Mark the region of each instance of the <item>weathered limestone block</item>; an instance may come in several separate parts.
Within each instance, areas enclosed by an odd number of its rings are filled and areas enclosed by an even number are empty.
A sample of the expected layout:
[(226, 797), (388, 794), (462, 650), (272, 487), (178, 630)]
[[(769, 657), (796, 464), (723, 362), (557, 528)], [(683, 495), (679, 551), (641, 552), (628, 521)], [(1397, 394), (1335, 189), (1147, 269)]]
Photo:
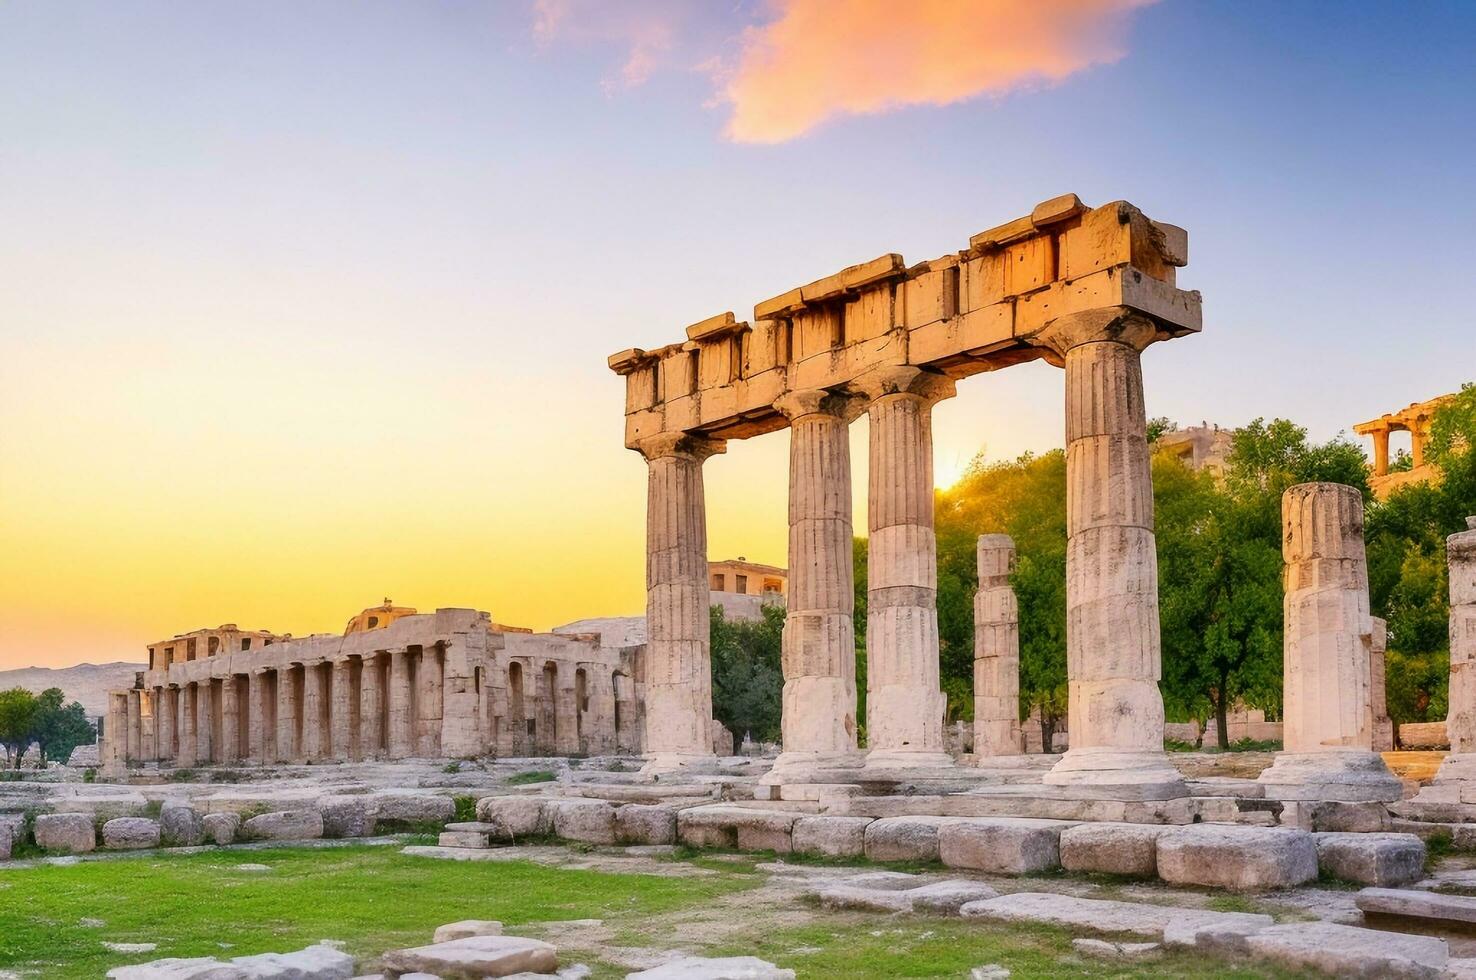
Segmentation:
[(426, 793), (380, 793), (374, 795), (372, 805), (376, 823), (428, 824), (433, 823), (443, 824), (455, 818), (455, 804), (451, 797)]
[(479, 936), (502, 936), (503, 926), (500, 921), (490, 920), (462, 920), (438, 927), (433, 934), (433, 943), (441, 943)]
[(266, 813), (251, 818), (245, 821), (240, 830), (242, 838), (248, 840), (304, 840), (322, 838), (324, 830), (323, 818), (316, 809), (300, 809)]
[(1021, 874), (1060, 868), (1059, 843), (1062, 830), (1070, 826), (1067, 822), (1027, 818), (989, 817), (985, 818), (958, 818), (939, 827), (939, 857), (945, 865), (1004, 874)]
[(1476, 924), (1476, 898), (1422, 890), (1369, 887), (1358, 892), (1354, 900), (1357, 907), (1366, 914), (1378, 914), (1430, 920), (1441, 928), (1468, 928)]
[(1274, 920), (1268, 915), (1227, 912), (1128, 902), (1081, 898), (1053, 893), (1018, 892), (964, 905), (961, 910), (963, 917), (1003, 922), (1032, 922), (1107, 934), (1135, 934), (1160, 942), (1169, 927), (1193, 924), (1235, 928), (1250, 932), (1271, 926)]
[(1378, 802), (1319, 801), (1310, 805), (1311, 830), (1319, 832), (1371, 833), (1389, 830), (1392, 825), (1391, 817), (1385, 804)]
[(382, 958), (385, 978), (395, 980), (409, 973), (427, 973), (449, 980), (481, 980), (485, 977), (503, 977), (520, 972), (551, 973), (558, 968), (558, 959), (555, 947), (539, 940), (516, 937), (485, 935), (425, 946), (388, 952)]
[(932, 816), (900, 816), (875, 820), (864, 829), (864, 849), (866, 858), (873, 861), (935, 861), (939, 859), (939, 836), (941, 827), (950, 822), (952, 818)]
[(339, 839), (371, 836), (374, 832), (375, 816), (369, 797), (361, 795), (332, 795), (319, 798), (315, 805), (322, 817), (324, 826), (323, 837)]
[[(25, 813), (0, 813), (0, 838), (9, 840), (12, 847), (17, 844), (23, 843), (27, 832), (26, 817)], [(8, 850), (5, 856), (9, 856)]]
[(296, 952), (283, 954), (271, 953), (239, 957), (229, 961), (222, 961), (212, 957), (182, 958), (168, 958), (137, 965), (114, 968), (107, 973), (108, 980), (350, 980), (354, 973), (354, 960), (352, 956), (328, 944), (318, 944)]
[(192, 847), (201, 845), (205, 839), (204, 825), (201, 815), (188, 805), (166, 803), (161, 810), (159, 820), (161, 835), (161, 844), (166, 847)]
[(1318, 872), (1316, 848), (1310, 833), (1296, 829), (1231, 826), (1201, 824), (1171, 829), (1158, 837), (1157, 862), (1159, 876), (1169, 883), (1214, 886), (1240, 891), (1293, 887), (1315, 878)]
[(1064, 829), (1060, 836), (1060, 863), (1067, 871), (1107, 873), (1151, 878), (1157, 875), (1157, 840), (1169, 827), (1157, 825), (1121, 823), (1085, 823)]
[(103, 846), (108, 849), (119, 850), (154, 848), (160, 845), (160, 828), (157, 821), (141, 817), (120, 817), (107, 821), (102, 828)]
[(920, 886), (900, 893), (910, 898), (913, 912), (948, 915), (956, 915), (963, 906), (971, 902), (986, 900), (997, 896), (998, 892), (989, 886), (979, 882), (951, 879)]
[(1392, 887), (1416, 882), (1424, 876), (1425, 844), (1417, 835), (1402, 833), (1334, 833), (1314, 833), (1318, 862), (1321, 870), (1345, 881), (1368, 885)]
[(625, 844), (644, 845), (665, 845), (675, 843), (677, 832), (677, 809), (661, 804), (650, 805), (627, 804), (617, 808), (615, 815), (616, 836), (618, 841)]
[(908, 892), (858, 887), (842, 883), (822, 887), (813, 892), (814, 896), (823, 908), (884, 912), (911, 912), (914, 905)]
[(789, 853), (792, 848), (792, 827), (801, 814), (731, 806), (703, 806), (684, 809), (678, 814), (678, 838), (691, 846), (733, 848), (749, 851), (770, 850), (780, 853)]
[(438, 835), (438, 846), (443, 847), (482, 849), (488, 849), (494, 846), (494, 840), (501, 840), (500, 829), (497, 825), (478, 822), (459, 822), (445, 825), (445, 829)]
[(89, 814), (71, 813), (37, 815), (35, 819), (33, 833), (37, 845), (47, 851), (70, 853), (83, 853), (93, 851), (96, 846), (96, 830), (93, 817)]
[(555, 799), (548, 802), (546, 807), (553, 833), (562, 839), (595, 844), (614, 844), (617, 840), (615, 817), (616, 808), (604, 800), (584, 799)]
[(234, 842), (239, 832), (242, 821), (240, 815), (235, 813), (211, 813), (204, 816), (202, 822), (203, 829), (206, 839), (217, 845), (227, 845)]
[(482, 798), (478, 801), (476, 810), (479, 821), (496, 825), (502, 828), (502, 835), (509, 840), (546, 834), (551, 828), (545, 812), (545, 800), (537, 797), (519, 796), (498, 796)]
[(795, 980), (795, 970), (782, 968), (752, 956), (714, 958), (682, 956), (647, 970), (626, 974), (626, 980)]
[(834, 816), (803, 816), (794, 823), (792, 830), (792, 848), (795, 853), (818, 856), (837, 857), (861, 857), (864, 853), (865, 828), (874, 820), (868, 817)]
[(1448, 958), (1448, 947), (1444, 940), (1431, 937), (1410, 935), (1323, 922), (1304, 922), (1269, 927), (1249, 936), (1246, 941), (1252, 956), (1292, 969), (1311, 968), (1339, 978), (1367, 978), (1371, 980), (1386, 978), (1414, 978), (1432, 980), (1440, 976)]
[(979, 586), (974, 600), (975, 626), (974, 659), (974, 755), (983, 758), (1021, 754), (1023, 744), (1019, 718), (1019, 646), (1018, 601), (1009, 580), (1015, 564), (1015, 546), (1009, 535), (989, 534), (978, 537), (976, 556)]

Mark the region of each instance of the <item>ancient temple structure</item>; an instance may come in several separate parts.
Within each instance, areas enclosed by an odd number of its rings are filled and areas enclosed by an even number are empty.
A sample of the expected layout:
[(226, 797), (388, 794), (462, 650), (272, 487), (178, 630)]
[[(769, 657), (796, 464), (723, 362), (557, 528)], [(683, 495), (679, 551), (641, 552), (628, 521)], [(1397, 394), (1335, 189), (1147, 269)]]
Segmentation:
[[(1434, 468), (1426, 461), (1425, 454), (1430, 435), (1430, 428), (1436, 409), (1455, 396), (1447, 394), (1422, 402), (1412, 404), (1405, 408), (1353, 426), (1355, 434), (1372, 437), (1374, 457), (1373, 470), (1369, 483), (1374, 494), (1381, 499), (1386, 498), (1398, 486), (1430, 480), (1435, 473)], [(1406, 431), (1410, 434), (1410, 466), (1408, 470), (1390, 472), (1390, 433)]]
[(978, 587), (974, 602), (975, 655), (974, 676), (974, 755), (984, 758), (1020, 754), (1024, 747), (1019, 715), (1019, 624), (1018, 602), (1009, 578), (1015, 563), (1015, 546), (1009, 535), (989, 534), (978, 537), (976, 548)]
[(182, 767), (211, 764), (352, 761), (391, 759), (637, 753), (642, 751), (644, 646), (606, 647), (595, 633), (538, 634), (493, 623), (487, 613), (468, 609), (440, 609), (426, 615), (388, 602), (351, 618), (345, 633), (302, 637), (238, 629), (234, 624), (180, 635), (149, 645), (149, 665), (131, 690), (111, 692), (101, 761), (112, 769), (155, 761)]
[(1138, 799), (1183, 797), (1184, 785), (1164, 755), (1153, 512), (1140, 357), (1149, 344), (1200, 330), (1200, 294), (1176, 287), (1176, 270), (1187, 262), (1187, 235), (1122, 201), (1091, 209), (1071, 194), (1036, 205), (1029, 215), (973, 236), (962, 251), (910, 266), (897, 254), (884, 255), (756, 304), (751, 323), (726, 312), (692, 325), (679, 342), (654, 349), (627, 349), (610, 357), (609, 366), (626, 380), (625, 443), (649, 464), (647, 737), (653, 770), (711, 760), (703, 462), (733, 440), (790, 430), (789, 611), (784, 637), (783, 755), (767, 779), (772, 784), (824, 781), (823, 769), (871, 764), (857, 753), (849, 424), (863, 413), (869, 416), (868, 755), (885, 767), (944, 766), (936, 604), (936, 550), (933, 532), (931, 411), (967, 377), (1039, 358), (1064, 369), (1067, 424), (1070, 750), (1046, 779), (1048, 785), (1125, 787)]

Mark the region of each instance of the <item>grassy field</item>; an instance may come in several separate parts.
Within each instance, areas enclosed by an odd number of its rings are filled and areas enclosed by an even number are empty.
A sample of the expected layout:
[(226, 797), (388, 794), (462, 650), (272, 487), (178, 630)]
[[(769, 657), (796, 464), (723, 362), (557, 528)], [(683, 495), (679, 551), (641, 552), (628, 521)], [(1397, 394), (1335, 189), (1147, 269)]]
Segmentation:
[[(762, 888), (764, 876), (753, 873), (752, 864), (704, 857), (692, 862), (718, 873), (702, 878), (562, 869), (526, 862), (453, 862), (401, 855), (396, 847), (352, 847), (223, 852), (0, 870), (0, 968), (27, 976), (95, 978), (114, 966), (169, 956), (230, 956), (297, 949), (323, 939), (339, 940), (367, 966), (382, 951), (427, 942), (435, 926), (464, 918), (500, 919), (512, 934), (540, 935), (539, 922), (588, 918), (605, 920), (605, 938), (580, 941), (576, 932), (558, 940), (563, 961), (590, 963), (597, 977), (623, 977), (627, 970), (603, 959), (611, 945), (660, 949), (683, 948), (715, 955), (754, 954), (799, 971), (801, 977), (966, 977), (973, 966), (999, 964), (1015, 978), (1110, 977), (1274, 978), (1291, 974), (1178, 954), (1139, 964), (1109, 964), (1075, 955), (1069, 934), (1055, 929), (989, 925), (943, 918), (819, 912), (803, 902)], [(159, 949), (146, 955), (106, 951), (102, 942), (156, 942)], [(242, 870), (246, 863), (267, 865), (271, 871)]]

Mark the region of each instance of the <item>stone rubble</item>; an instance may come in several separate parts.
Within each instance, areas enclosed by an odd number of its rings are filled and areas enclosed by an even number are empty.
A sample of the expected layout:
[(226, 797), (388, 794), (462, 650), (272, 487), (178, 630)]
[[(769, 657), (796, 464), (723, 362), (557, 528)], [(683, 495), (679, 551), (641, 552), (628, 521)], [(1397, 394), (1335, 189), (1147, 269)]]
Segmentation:
[(331, 944), (321, 943), (296, 952), (283, 954), (271, 953), (238, 957), (226, 962), (212, 957), (168, 958), (131, 966), (115, 967), (107, 973), (108, 980), (349, 980), (354, 974), (354, 959)]
[(555, 946), (535, 939), (494, 935), (480, 935), (452, 941), (387, 952), (382, 959), (386, 980), (396, 980), (405, 974), (417, 972), (430, 973), (448, 980), (480, 980), (484, 977), (501, 977), (520, 972), (549, 973), (557, 970), (558, 960)]

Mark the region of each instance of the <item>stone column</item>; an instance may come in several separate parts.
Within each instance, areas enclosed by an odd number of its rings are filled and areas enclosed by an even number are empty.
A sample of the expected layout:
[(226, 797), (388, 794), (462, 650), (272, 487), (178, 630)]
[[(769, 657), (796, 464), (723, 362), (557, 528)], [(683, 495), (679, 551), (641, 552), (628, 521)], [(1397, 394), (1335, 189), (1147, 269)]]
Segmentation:
[(196, 765), (198, 746), (196, 728), (196, 714), (197, 700), (195, 696), (195, 684), (181, 684), (178, 689), (177, 701), (178, 707), (178, 749), (176, 759), (177, 767), (188, 768)]
[(1435, 777), (1435, 782), (1476, 781), (1476, 517), (1467, 518), (1468, 530), (1447, 537), (1447, 551), (1450, 607), (1449, 632), (1450, 664), (1447, 728), (1451, 749)]
[(385, 734), (383, 728), (384, 696), (381, 668), (378, 655), (365, 655), (361, 662), (360, 689), (360, 730), (359, 759), (369, 760), (380, 758), (383, 754), (382, 746)]
[(1043, 780), (1049, 785), (1113, 786), (1135, 799), (1177, 798), (1186, 795), (1184, 783), (1163, 752), (1164, 708), (1159, 688), (1160, 646), (1153, 498), (1139, 353), (1158, 336), (1154, 323), (1120, 307), (1065, 316), (1047, 326), (1037, 341), (1053, 348), (1065, 367), (1067, 468), (1067, 643), (1070, 749)]
[(1371, 432), (1374, 446), (1374, 463), (1373, 476), (1386, 476), (1389, 471), (1389, 430), (1385, 428)]
[(1282, 498), (1284, 574), (1284, 750), (1260, 776), (1266, 798), (1287, 800), (1398, 801), (1402, 786), (1373, 751), (1370, 656), (1373, 629), (1369, 609), (1361, 494), (1352, 487), (1330, 483), (1307, 483), (1288, 488)]
[(1017, 599), (1009, 580), (1015, 561), (1015, 548), (1011, 537), (1003, 534), (988, 534), (979, 536), (977, 543), (978, 590), (974, 600), (975, 645), (974, 686), (975, 715), (974, 724), (974, 755), (980, 759), (1022, 754), (1022, 743), (1019, 716), (1019, 632)]
[(220, 743), (216, 748), (217, 761), (224, 764), (238, 763), (240, 756), (240, 702), (236, 676), (232, 674), (226, 674), (222, 680), (221, 695), (221, 736)]
[(1374, 616), (1371, 620), (1372, 627), (1370, 657), (1370, 697), (1372, 712), (1372, 749), (1376, 752), (1393, 751), (1393, 725), (1387, 711), (1386, 661), (1387, 647), (1387, 621)]
[(136, 763), (142, 760), (142, 707), (141, 703), (142, 691), (135, 689), (127, 691), (126, 714), (126, 760), (131, 763)]
[(211, 679), (207, 675), (195, 685), (195, 718), (197, 741), (197, 763), (208, 764), (214, 761), (213, 719), (213, 696)]
[(646, 773), (656, 773), (716, 762), (711, 743), (710, 591), (707, 575), (705, 500), (702, 469), (705, 459), (726, 449), (723, 442), (690, 435), (664, 435), (643, 441), (639, 450), (648, 463), (647, 556), (647, 618), (649, 635), (646, 657)]
[(783, 751), (764, 783), (813, 782), (816, 767), (858, 766), (856, 726), (853, 541), (849, 425), (862, 407), (861, 400), (821, 390), (786, 393), (774, 406), (790, 419), (789, 572), (788, 613), (781, 640), (784, 680), (782, 714)]
[(316, 761), (322, 757), (324, 732), (322, 722), (324, 699), (322, 662), (304, 663), (303, 672), (303, 684), (301, 738), (300, 754), (305, 761)]
[(274, 700), (271, 696), (265, 668), (251, 670), (248, 676), (248, 700), (250, 704), (249, 735), (250, 756), (257, 764), (266, 764), (274, 761), (274, 735), (273, 712)]
[(931, 412), (934, 403), (955, 393), (952, 379), (909, 366), (876, 368), (854, 386), (868, 396), (869, 433), (867, 679), (867, 768), (952, 766), (942, 734), (946, 702), (940, 684)]
[(107, 779), (122, 779), (126, 777), (128, 732), (129, 692), (124, 691), (109, 692), (100, 747), (100, 770)]
[(155, 713), (155, 724), (158, 735), (158, 756), (161, 761), (174, 759), (176, 755), (176, 746), (177, 742), (176, 727), (178, 712), (175, 688), (161, 686), (156, 688)]
[(161, 759), (160, 738), (160, 697), (158, 688), (150, 688), (145, 690), (149, 710), (148, 723), (144, 728), (143, 745), (144, 761), (157, 762)]
[(1422, 421), (1417, 420), (1409, 426), (1411, 438), (1411, 459), (1412, 467), (1419, 467), (1425, 464), (1425, 445), (1428, 434)]
[(411, 758), (414, 753), (413, 712), (411, 702), (414, 695), (410, 679), (410, 654), (408, 650), (390, 651), (388, 756), (394, 759)]
[(276, 671), (276, 730), (275, 753), (276, 761), (280, 763), (289, 763), (297, 760), (300, 754), (296, 736), (296, 716), (297, 707), (292, 665), (285, 665)]
[(353, 755), (352, 734), (353, 711), (357, 706), (352, 701), (351, 672), (352, 662), (346, 658), (332, 662), (331, 699), (330, 717), (331, 721), (331, 754), (333, 759), (340, 762), (348, 762)]

